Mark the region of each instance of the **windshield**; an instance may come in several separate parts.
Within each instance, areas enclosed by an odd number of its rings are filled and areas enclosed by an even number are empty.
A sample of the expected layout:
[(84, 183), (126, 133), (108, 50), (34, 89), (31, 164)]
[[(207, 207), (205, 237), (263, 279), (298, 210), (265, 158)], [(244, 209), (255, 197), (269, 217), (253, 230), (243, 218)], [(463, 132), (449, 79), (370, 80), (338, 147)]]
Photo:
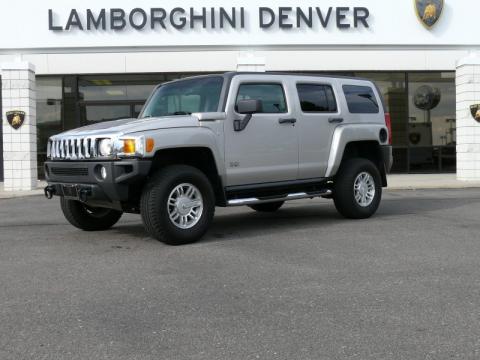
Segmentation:
[(156, 117), (176, 115), (187, 115), (198, 112), (216, 112), (218, 109), (223, 82), (223, 77), (211, 77), (183, 80), (167, 84), (157, 88), (153, 95), (145, 106), (141, 118), (151, 117)]

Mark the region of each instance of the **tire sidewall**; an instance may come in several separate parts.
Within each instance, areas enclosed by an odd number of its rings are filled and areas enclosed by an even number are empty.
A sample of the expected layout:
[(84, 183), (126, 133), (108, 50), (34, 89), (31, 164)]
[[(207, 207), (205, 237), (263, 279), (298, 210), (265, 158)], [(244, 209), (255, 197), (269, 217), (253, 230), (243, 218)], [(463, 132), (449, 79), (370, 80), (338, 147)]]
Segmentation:
[[(369, 163), (364, 165), (355, 175), (351, 181), (352, 200), (356, 208), (356, 212), (363, 213), (363, 216), (368, 217), (372, 215), (378, 209), (381, 199), (381, 194), (382, 190), (380, 176), (377, 169), (373, 163)], [(354, 189), (354, 182), (358, 175), (363, 172), (367, 172), (374, 180), (375, 184), (375, 193), (374, 198), (369, 205), (364, 207), (358, 204), (359, 203), (355, 200)]]
[[(377, 168), (371, 161), (364, 159), (351, 159), (346, 162), (337, 177), (337, 185), (335, 188), (335, 193), (334, 200), (338, 210), (344, 215), (350, 218), (359, 218), (357, 219), (367, 218), (373, 215), (378, 208), (381, 201), (382, 193), (381, 177)], [(354, 188), (354, 182), (358, 175), (363, 172), (365, 172), (372, 176), (375, 183), (375, 195), (372, 203), (365, 207), (359, 205), (355, 199)]]
[[(197, 240), (207, 231), (213, 216), (215, 204), (214, 195), (211, 185), (205, 175), (194, 168), (190, 169), (183, 169), (179, 171), (175, 172), (155, 185), (158, 196), (156, 205), (158, 213), (158, 220), (166, 236), (162, 241), (169, 244), (176, 245), (186, 244)], [(198, 189), (201, 194), (203, 202), (203, 209), (202, 214), (198, 222), (192, 227), (188, 229), (182, 229), (178, 227), (171, 221), (168, 210), (168, 199), (173, 189), (183, 183), (188, 183), (194, 185)]]
[[(104, 215), (100, 215), (95, 216), (87, 211), (86, 205), (76, 200), (71, 200), (60, 196), (60, 203), (62, 211), (65, 217), (73, 226), (86, 231), (97, 231), (106, 230), (112, 227), (119, 220), (122, 215), (122, 212), (114, 209), (100, 208)], [(93, 211), (96, 208), (92, 208)]]

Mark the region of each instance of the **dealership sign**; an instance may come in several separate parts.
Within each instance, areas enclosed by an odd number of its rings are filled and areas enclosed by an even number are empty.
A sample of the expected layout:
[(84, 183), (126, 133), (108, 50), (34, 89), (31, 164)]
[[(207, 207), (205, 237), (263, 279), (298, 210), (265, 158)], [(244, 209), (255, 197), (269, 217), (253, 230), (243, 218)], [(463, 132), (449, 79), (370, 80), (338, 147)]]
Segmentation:
[[(48, 28), (52, 31), (63, 31), (78, 30), (82, 31), (111, 30), (123, 31), (129, 28), (137, 30), (152, 29), (172, 29), (176, 30), (191, 29), (223, 29), (227, 27), (233, 29), (246, 29), (247, 17), (251, 15), (244, 7), (234, 7), (230, 8), (218, 7), (192, 7), (188, 8), (176, 7), (171, 9), (161, 8), (142, 8), (138, 7), (130, 10), (120, 8), (100, 9), (70, 10), (67, 17), (57, 16), (54, 9), (48, 9)], [(281, 29), (310, 28), (317, 26), (327, 28), (331, 23), (339, 29), (345, 29), (362, 27), (369, 28), (369, 22), (370, 10), (365, 7), (344, 7), (279, 7), (275, 8), (267, 7), (259, 7), (256, 12), (259, 28), (265, 29), (276, 27)]]
[[(12, 29), (22, 29), (15, 32), (15, 36), (0, 36), (0, 52), (20, 53), (24, 50), (32, 49), (40, 53), (51, 50), (69, 52), (75, 49), (97, 49), (101, 50), (133, 48), (140, 49), (207, 47), (249, 48), (254, 47), (296, 46), (300, 47), (319, 46), (346, 47), (359, 46), (454, 46), (480, 46), (480, 39), (475, 21), (465, 21), (480, 11), (480, 1), (464, 0), (449, 1), (439, 0), (384, 1), (374, 0), (245, 0), (226, 3), (221, 0), (101, 0), (73, 0), (69, 1), (53, 0), (16, 0), (5, 3), (0, 14), (0, 34), (11, 34)], [(391, 62), (398, 59), (384, 59)]]

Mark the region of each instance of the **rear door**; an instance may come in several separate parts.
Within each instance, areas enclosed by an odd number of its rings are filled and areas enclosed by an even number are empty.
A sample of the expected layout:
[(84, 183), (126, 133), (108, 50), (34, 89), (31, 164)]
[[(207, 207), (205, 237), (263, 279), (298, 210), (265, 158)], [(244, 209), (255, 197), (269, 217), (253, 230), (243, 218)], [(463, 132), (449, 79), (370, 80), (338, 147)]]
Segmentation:
[(339, 97), (335, 89), (335, 79), (321, 79), (313, 77), (297, 78), (294, 85), (296, 90), (298, 109), (299, 155), (299, 179), (306, 179), (319, 178), (324, 176), (327, 168), (332, 139), (335, 128), (343, 123), (345, 114), (342, 113), (341, 107), (338, 101)]
[[(227, 186), (248, 185), (296, 180), (298, 173), (298, 137), (293, 100), (288, 91), (287, 82), (282, 76), (253, 74), (254, 75), (239, 75), (232, 78), (226, 106), (227, 116), (225, 123), (225, 161)], [(234, 121), (242, 119), (246, 116), (236, 112), (236, 104), (238, 100), (253, 99), (260, 100), (263, 105), (263, 112), (253, 115), (245, 129), (241, 131), (234, 131)]]

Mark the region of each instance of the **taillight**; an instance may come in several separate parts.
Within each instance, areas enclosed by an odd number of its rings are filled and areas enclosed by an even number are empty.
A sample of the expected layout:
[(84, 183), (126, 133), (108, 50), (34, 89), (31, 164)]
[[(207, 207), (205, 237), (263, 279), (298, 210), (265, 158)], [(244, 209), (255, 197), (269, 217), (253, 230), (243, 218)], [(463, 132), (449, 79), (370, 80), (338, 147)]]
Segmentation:
[(392, 132), (391, 117), (389, 113), (385, 113), (385, 124), (388, 130), (388, 144), (391, 145), (392, 145)]

